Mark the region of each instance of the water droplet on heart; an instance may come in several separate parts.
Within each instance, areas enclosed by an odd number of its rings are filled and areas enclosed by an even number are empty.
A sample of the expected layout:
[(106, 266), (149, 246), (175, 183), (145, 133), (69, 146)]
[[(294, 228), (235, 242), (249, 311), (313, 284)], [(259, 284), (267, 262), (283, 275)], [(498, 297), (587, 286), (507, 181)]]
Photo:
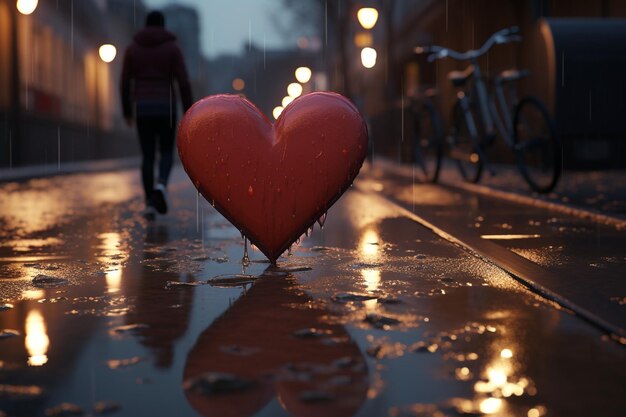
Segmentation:
[(242, 234), (244, 241), (244, 251), (242, 261), (242, 266), (245, 268), (249, 266), (250, 262), (249, 256), (248, 253), (248, 241), (247, 237), (243, 236), (243, 232)]
[(323, 231), (325, 220), (326, 222), (327, 214), (327, 213), (324, 213), (317, 221)]
[(248, 192), (248, 196), (251, 197), (254, 195), (254, 191), (252, 185), (250, 185), (247, 192)]
[(215, 202), (212, 198), (211, 204), (214, 208), (215, 206)]
[(276, 190), (277, 193), (281, 193), (281, 190), (279, 186)]
[(346, 150), (345, 148), (342, 150), (342, 154), (345, 156), (349, 155), (348, 154), (347, 148)]

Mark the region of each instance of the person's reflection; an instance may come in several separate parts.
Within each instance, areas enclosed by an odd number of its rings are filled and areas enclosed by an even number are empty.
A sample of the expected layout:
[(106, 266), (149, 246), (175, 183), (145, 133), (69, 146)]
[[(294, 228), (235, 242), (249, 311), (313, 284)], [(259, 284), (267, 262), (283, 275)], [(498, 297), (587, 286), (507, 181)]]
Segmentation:
[[(140, 331), (140, 340), (142, 344), (151, 350), (155, 358), (155, 366), (159, 368), (168, 368), (172, 365), (174, 354), (174, 344), (187, 330), (193, 303), (193, 288), (184, 287), (173, 290), (165, 290), (168, 281), (179, 281), (179, 274), (167, 271), (176, 262), (169, 258), (168, 252), (163, 249), (169, 242), (169, 230), (167, 225), (149, 225), (145, 238), (141, 265), (134, 272), (131, 268), (127, 273), (129, 277), (126, 283), (127, 294), (135, 296), (134, 306), (126, 316), (126, 323), (148, 325)], [(193, 276), (187, 276), (185, 280), (193, 280)]]
[[(323, 316), (329, 314), (324, 309), (313, 306), (311, 298), (297, 288), (292, 276), (263, 276), (221, 316), (202, 333), (188, 355), (184, 370), (183, 383), (187, 399), (194, 409), (204, 416), (228, 417), (250, 416), (259, 411), (275, 396), (286, 411), (295, 416), (328, 416), (347, 417), (355, 414), (365, 399), (368, 387), (367, 368), (359, 350), (341, 325), (323, 323)], [(211, 392), (193, 384), (208, 373), (229, 374), (252, 382), (251, 386), (238, 390)]]

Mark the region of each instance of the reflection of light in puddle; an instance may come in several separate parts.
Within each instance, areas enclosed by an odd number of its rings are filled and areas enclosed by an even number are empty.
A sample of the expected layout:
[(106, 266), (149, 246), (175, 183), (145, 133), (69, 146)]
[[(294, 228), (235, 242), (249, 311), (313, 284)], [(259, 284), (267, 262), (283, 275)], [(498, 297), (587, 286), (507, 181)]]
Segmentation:
[(513, 352), (510, 350), (512, 349), (504, 348), (500, 353), (501, 358), (503, 358), (508, 359), (513, 357)]
[(498, 398), (489, 397), (480, 402), (479, 408), (482, 414), (493, 414), (497, 412), (501, 409), (502, 405), (502, 400)]
[(379, 236), (376, 230), (372, 229), (367, 229), (363, 234), (360, 240), (359, 249), (362, 256), (366, 262), (376, 261), (378, 257), (379, 243)]
[[(128, 256), (120, 251), (121, 241), (121, 236), (118, 232), (99, 233), (98, 238), (102, 240), (102, 244), (97, 247), (102, 249), (102, 255), (97, 259), (104, 263), (110, 262), (111, 257), (117, 256), (121, 259), (117, 261), (122, 262), (127, 260)], [(105, 276), (108, 292), (115, 292), (119, 291), (121, 286), (122, 272), (121, 268), (116, 268), (105, 271)]]
[(46, 325), (43, 317), (38, 310), (31, 310), (28, 314), (25, 325), (26, 336), (25, 339), (25, 346), (29, 355), (28, 364), (31, 366), (43, 366), (48, 360), (47, 353), (49, 345), (49, 339), (47, 333)]
[(122, 273), (121, 269), (114, 269), (116, 270), (107, 271), (105, 276), (108, 292), (116, 292), (120, 290), (121, 284)]
[(452, 206), (457, 205), (463, 201), (459, 194), (444, 189), (438, 186), (434, 186), (429, 184), (415, 184), (413, 185), (400, 188), (396, 195), (399, 200), (403, 202), (418, 205)]
[(538, 234), (505, 234), (503, 235), (481, 235), (482, 240), (483, 239), (492, 240), (506, 240), (527, 239), (539, 238), (542, 237)]
[[(359, 249), (362, 261), (366, 263), (376, 263), (379, 259), (379, 237), (378, 233), (375, 229), (367, 228), (361, 237), (359, 244)], [(381, 274), (379, 270), (371, 268), (363, 268), (360, 272), (368, 292), (372, 293), (378, 290), (381, 279)], [(364, 305), (368, 313), (376, 310), (377, 304), (377, 300), (375, 299), (364, 301)]]
[(364, 269), (360, 271), (366, 286), (366, 290), (369, 292), (373, 292), (377, 290), (379, 286), (380, 282), (380, 271), (373, 269)]
[(510, 381), (510, 376), (513, 372), (513, 367), (510, 359), (514, 357), (512, 349), (504, 348), (499, 351), (498, 357), (493, 360), (486, 369), (487, 381), (477, 381), (474, 385), (475, 392), (481, 394), (490, 394), (507, 398), (513, 395), (518, 396), (523, 395), (525, 390), (529, 384), (529, 379), (522, 377), (516, 382)]
[(43, 239), (25, 239), (9, 240), (4, 242), (0, 242), (0, 246), (11, 247), (14, 251), (19, 252), (26, 252), (35, 249), (37, 249), (48, 246), (58, 245), (62, 243), (61, 239), (50, 237)]
[(45, 291), (41, 289), (29, 289), (22, 292), (22, 298), (28, 300), (37, 300), (45, 297)]

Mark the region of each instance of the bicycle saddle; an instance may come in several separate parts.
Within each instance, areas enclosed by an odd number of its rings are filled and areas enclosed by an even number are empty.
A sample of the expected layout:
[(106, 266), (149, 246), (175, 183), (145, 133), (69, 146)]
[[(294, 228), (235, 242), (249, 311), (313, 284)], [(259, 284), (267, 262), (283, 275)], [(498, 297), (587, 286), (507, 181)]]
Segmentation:
[(498, 74), (498, 80), (505, 82), (511, 82), (516, 81), (529, 75), (529, 71), (525, 69), (524, 70), (510, 69), (509, 70), (505, 70)]
[(461, 71), (450, 71), (447, 76), (454, 86), (459, 87), (463, 86), (469, 78), (473, 75), (474, 71), (473, 65), (469, 65), (465, 70)]

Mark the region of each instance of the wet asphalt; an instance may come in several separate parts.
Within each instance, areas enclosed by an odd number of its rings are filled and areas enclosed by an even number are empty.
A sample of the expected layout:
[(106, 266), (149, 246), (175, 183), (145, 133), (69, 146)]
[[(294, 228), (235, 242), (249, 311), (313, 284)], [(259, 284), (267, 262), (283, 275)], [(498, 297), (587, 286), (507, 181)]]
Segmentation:
[[(272, 268), (253, 247), (250, 266), (242, 266), (243, 242), (240, 233), (200, 198), (179, 167), (170, 183), (171, 214), (150, 222), (142, 218), (138, 172), (124, 171), (71, 175), (0, 184), (0, 416), (110, 415), (249, 416), (411, 416), (450, 415), (539, 416), (621, 416), (625, 408), (626, 349), (595, 324), (526, 288), (507, 268), (434, 233), (412, 216), (431, 221), (469, 241), (480, 238), (532, 263), (560, 281), (550, 283), (550, 289), (619, 327), (623, 325), (624, 295), (619, 272), (624, 270), (622, 233), (581, 220), (478, 197), (444, 187), (412, 183), (410, 178), (366, 167), (355, 184), (329, 212), (323, 231), (318, 226)], [(539, 234), (539, 238), (495, 239), (482, 236)]]

